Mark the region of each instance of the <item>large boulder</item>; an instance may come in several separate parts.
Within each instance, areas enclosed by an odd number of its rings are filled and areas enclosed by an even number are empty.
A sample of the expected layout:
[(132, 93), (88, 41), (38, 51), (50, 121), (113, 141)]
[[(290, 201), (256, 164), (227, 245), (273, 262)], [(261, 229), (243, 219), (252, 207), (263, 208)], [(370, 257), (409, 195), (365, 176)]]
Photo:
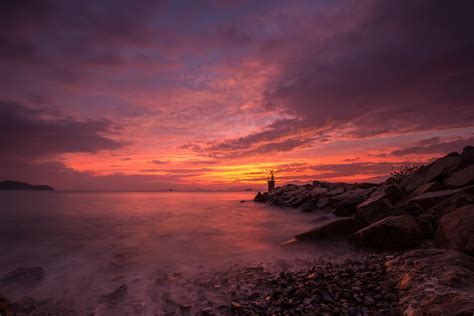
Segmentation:
[(358, 223), (355, 219), (351, 218), (340, 218), (324, 224), (320, 226), (295, 236), (295, 240), (301, 240), (301, 241), (322, 239), (335, 238), (341, 238), (346, 237), (357, 231), (360, 227)]
[(431, 182), (439, 182), (443, 180), (443, 178), (448, 177), (454, 172), (463, 166), (463, 160), (458, 153), (452, 153), (448, 155), (435, 161), (427, 166), (423, 167), (414, 174), (410, 176), (403, 178), (401, 182), (401, 186), (405, 188), (409, 192), (413, 191), (422, 185)]
[(457, 189), (437, 191), (433, 192), (428, 192), (410, 199), (409, 201), (417, 204), (423, 208), (423, 209), (427, 210), (431, 208), (437, 204), (454, 195), (461, 192), (465, 192), (469, 194), (474, 193), (474, 185), (466, 187)]
[(439, 247), (453, 249), (463, 252), (474, 257), (474, 205), (468, 205), (455, 210), (443, 216), (439, 221), (436, 233), (435, 240)]
[(386, 263), (386, 270), (389, 276), (395, 281), (400, 293), (399, 305), (403, 315), (474, 315), (474, 258), (453, 250), (431, 249), (418, 249), (406, 253)]
[(444, 188), (442, 184), (438, 182), (431, 182), (423, 184), (414, 190), (409, 196), (411, 198), (424, 194), (424, 193), (438, 191), (444, 190)]
[(393, 215), (402, 214), (394, 205), (406, 198), (406, 194), (395, 184), (380, 186), (376, 191), (371, 194), (369, 198), (357, 206), (357, 215), (360, 220), (368, 224), (373, 223), (388, 216)]
[(474, 196), (470, 194), (463, 192), (459, 192), (455, 194), (437, 204), (429, 209), (428, 212), (438, 219), (444, 215), (449, 213), (454, 210), (463, 206), (474, 204)]
[(423, 235), (415, 220), (409, 215), (401, 215), (397, 216), (391, 216), (374, 223), (356, 232), (348, 238), (350, 242), (360, 247), (387, 250), (405, 249), (417, 246), (422, 239)]
[(459, 170), (446, 180), (446, 184), (447, 186), (456, 188), (457, 187), (468, 186), (466, 185), (474, 184), (474, 164), (463, 169)]
[(40, 281), (43, 279), (45, 272), (41, 267), (19, 267), (4, 275), (0, 280), (1, 284), (11, 284), (15, 283), (24, 284), (32, 284)]

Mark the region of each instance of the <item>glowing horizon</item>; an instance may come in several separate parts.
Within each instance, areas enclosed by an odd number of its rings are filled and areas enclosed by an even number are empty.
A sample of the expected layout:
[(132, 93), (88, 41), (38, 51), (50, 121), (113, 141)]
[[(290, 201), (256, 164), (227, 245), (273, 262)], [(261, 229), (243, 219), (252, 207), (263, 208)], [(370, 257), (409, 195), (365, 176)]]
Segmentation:
[(464, 2), (455, 6), (429, 1), (400, 5), (396, 2), (346, 1), (253, 2), (159, 3), (105, 1), (91, 4), (55, 1), (46, 4), (32, 3), (5, 5), (2, 11), (1, 54), (0, 118), (2, 147), (0, 180), (7, 179), (48, 184), (60, 189), (235, 189), (264, 188), (268, 169), (275, 169), (278, 185), (295, 181), (308, 182), (313, 181), (376, 182), (384, 180), (394, 166), (406, 163), (423, 163), (474, 143), (474, 75), (472, 32), (474, 26)]

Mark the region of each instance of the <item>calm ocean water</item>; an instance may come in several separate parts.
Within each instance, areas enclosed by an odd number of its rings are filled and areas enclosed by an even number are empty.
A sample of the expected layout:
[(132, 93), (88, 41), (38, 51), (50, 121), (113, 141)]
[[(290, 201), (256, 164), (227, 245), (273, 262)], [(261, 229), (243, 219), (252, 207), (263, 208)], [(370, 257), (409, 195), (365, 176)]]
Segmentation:
[(95, 300), (102, 294), (122, 283), (140, 282), (159, 272), (183, 271), (247, 260), (260, 260), (285, 257), (288, 253), (279, 244), (311, 226), (309, 222), (315, 215), (302, 214), (295, 210), (274, 208), (251, 202), (255, 192), (224, 193), (212, 192), (91, 192), (57, 191), (53, 192), (1, 191), (0, 196), (1, 217), (0, 225), (0, 275), (4, 274), (19, 266), (42, 266), (46, 274), (41, 286), (19, 291), (8, 289), (11, 299), (18, 299), (26, 295), (42, 298), (52, 297), (66, 299), (90, 296)]

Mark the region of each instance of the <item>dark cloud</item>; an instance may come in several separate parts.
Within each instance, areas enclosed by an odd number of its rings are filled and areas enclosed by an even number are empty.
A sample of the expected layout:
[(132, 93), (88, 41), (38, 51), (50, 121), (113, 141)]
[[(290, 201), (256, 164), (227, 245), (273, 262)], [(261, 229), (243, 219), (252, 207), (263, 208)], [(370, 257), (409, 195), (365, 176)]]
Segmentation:
[(438, 137), (422, 140), (416, 145), (396, 150), (391, 152), (391, 155), (398, 156), (402, 156), (414, 154), (439, 154), (443, 155), (452, 152), (461, 152), (465, 146), (474, 145), (474, 137), (466, 138), (459, 138), (447, 140), (443, 140)]
[(312, 127), (318, 130), (322, 127), (326, 130), (348, 129), (349, 134), (356, 137), (363, 137), (386, 133), (397, 133), (418, 130), (439, 129), (474, 125), (474, 90), (470, 88), (474, 85), (474, 22), (471, 15), (474, 9), (474, 1), (447, 2), (426, 0), (405, 2), (389, 1), (357, 2), (366, 9), (356, 11), (350, 16), (353, 20), (362, 15), (352, 28), (343, 32), (337, 32), (324, 41), (312, 41), (314, 32), (310, 24), (307, 31), (301, 33), (300, 41), (314, 44), (303, 44), (292, 54), (282, 57), (283, 71), (266, 93), (265, 105), (269, 108), (282, 108), (304, 120), (296, 126)]
[(85, 152), (92, 153), (102, 150), (113, 150), (121, 148), (125, 143), (106, 136), (114, 132), (114, 126), (106, 119), (82, 121), (71, 118), (59, 116), (54, 112), (43, 109), (33, 109), (18, 103), (0, 101), (0, 152), (3, 159), (7, 158), (32, 159), (43, 158), (65, 153)]
[(280, 120), (276, 121), (261, 131), (250, 135), (234, 139), (230, 139), (202, 144), (187, 144), (181, 147), (185, 149), (190, 149), (205, 156), (221, 159), (227, 159), (251, 156), (255, 155), (290, 151), (299, 148), (307, 146), (314, 142), (317, 137), (314, 135), (308, 136), (304, 134), (304, 130), (296, 127), (299, 121), (294, 119)]

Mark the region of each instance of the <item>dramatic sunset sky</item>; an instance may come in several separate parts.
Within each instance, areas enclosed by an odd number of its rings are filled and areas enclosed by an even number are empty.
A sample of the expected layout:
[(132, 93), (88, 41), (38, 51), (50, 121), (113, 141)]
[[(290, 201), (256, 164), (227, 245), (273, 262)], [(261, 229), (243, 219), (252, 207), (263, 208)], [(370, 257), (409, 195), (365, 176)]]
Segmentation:
[(474, 1), (317, 1), (190, 1), (39, 1), (1, 1), (0, 9), (0, 178), (49, 185), (61, 189), (240, 189), (265, 185), (267, 169), (275, 169), (278, 183), (315, 180), (342, 181), (378, 181), (385, 178), (393, 166), (408, 162), (426, 162), (474, 142)]

